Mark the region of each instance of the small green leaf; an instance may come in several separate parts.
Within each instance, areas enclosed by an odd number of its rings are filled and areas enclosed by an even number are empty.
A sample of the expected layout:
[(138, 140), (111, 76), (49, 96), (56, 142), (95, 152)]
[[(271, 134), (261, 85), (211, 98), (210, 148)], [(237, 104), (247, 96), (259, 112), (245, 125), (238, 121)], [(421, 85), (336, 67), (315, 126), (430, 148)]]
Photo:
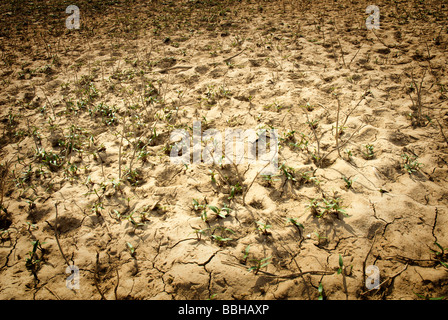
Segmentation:
[(262, 262), (263, 262), (267, 260), (271, 259), (271, 256), (264, 258), (259, 261)]
[[(434, 243), (435, 245), (439, 247), (442, 251), (441, 253), (443, 254), (444, 253), (444, 249), (439, 243), (435, 242)], [(437, 252), (436, 254), (438, 254)]]
[(208, 205), (208, 206), (211, 210), (217, 214), (221, 213), (220, 212), (220, 210), (215, 206)]
[(136, 253), (135, 252), (135, 249), (131, 243), (127, 242), (126, 241), (127, 246), (131, 253), (132, 254)]

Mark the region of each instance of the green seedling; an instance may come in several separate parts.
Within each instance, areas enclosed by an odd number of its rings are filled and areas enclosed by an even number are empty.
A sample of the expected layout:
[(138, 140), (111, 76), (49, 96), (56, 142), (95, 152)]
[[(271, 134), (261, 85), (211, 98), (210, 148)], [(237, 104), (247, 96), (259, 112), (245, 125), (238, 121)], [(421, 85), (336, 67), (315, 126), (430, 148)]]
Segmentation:
[(233, 186), (231, 186), (230, 194), (228, 198), (228, 200), (232, 200), (235, 196), (238, 193), (242, 191), (242, 187), (238, 184), (240, 183), (237, 183)]
[(203, 210), (207, 207), (206, 206), (205, 204), (199, 204), (199, 203), (197, 199), (193, 199), (193, 210), (197, 211), (202, 210)]
[(210, 230), (210, 228), (200, 229), (192, 227), (194, 229), (193, 233), (196, 234), (197, 240), (201, 242), (202, 236), (206, 234), (206, 232)]
[(58, 155), (52, 152), (48, 152), (41, 148), (37, 148), (39, 149), (36, 152), (36, 156), (39, 161), (45, 164), (49, 167), (51, 171), (55, 171), (62, 166), (63, 162), (63, 159)]
[(143, 162), (146, 162), (148, 158), (149, 154), (149, 152), (147, 150), (143, 149), (141, 150), (140, 150), (137, 157), (139, 157), (137, 158)]
[(401, 156), (404, 162), (403, 167), (409, 174), (413, 174), (411, 173), (418, 171), (422, 164), (417, 161), (417, 156), (411, 156), (407, 154), (402, 154)]
[(101, 209), (104, 209), (103, 204), (102, 202), (98, 201), (99, 202), (95, 202), (92, 206), (91, 211), (97, 215), (97, 216), (101, 216)]
[(308, 101), (305, 105), (301, 105), (300, 107), (305, 109), (309, 112), (312, 112), (315, 108), (315, 106), (311, 104)]
[(338, 215), (340, 213), (347, 217), (349, 217), (345, 210), (342, 206), (342, 200), (339, 198), (325, 198), (320, 202), (316, 199), (312, 199), (306, 207), (308, 209), (310, 209), (311, 213), (317, 217), (320, 218), (329, 214), (334, 214)]
[[(313, 233), (315, 234), (317, 238), (319, 243), (322, 241), (320, 240), (325, 240), (329, 238), (322, 236), (317, 232), (315, 230)], [(311, 234), (308, 234), (307, 237), (310, 238), (311, 238)]]
[(132, 186), (136, 186), (141, 182), (140, 177), (140, 172), (136, 169), (127, 169), (124, 175), (127, 182), (128, 181)]
[(273, 109), (277, 112), (278, 112), (282, 109), (286, 107), (285, 106), (278, 102), (273, 102), (275, 103), (269, 104), (264, 106), (265, 109)]
[(135, 248), (134, 247), (130, 242), (126, 242), (127, 247), (132, 257), (134, 257), (136, 252)]
[(73, 177), (76, 177), (77, 175), (78, 169), (79, 169), (76, 164), (70, 163), (68, 163), (68, 167), (65, 170), (65, 172), (69, 175)]
[(127, 215), (121, 217), (124, 219), (129, 221), (134, 227), (135, 228), (146, 225), (144, 224), (146, 223), (138, 223), (133, 217), (133, 213), (134, 215), (135, 211), (133, 211)]
[(227, 238), (220, 236), (212, 234), (211, 236), (213, 240), (217, 242), (220, 247), (224, 246), (228, 241), (232, 241), (234, 239), (230, 238)]
[(248, 270), (250, 272), (255, 270), (255, 273), (253, 274), (257, 275), (260, 269), (265, 267), (269, 265), (271, 262), (266, 260), (272, 259), (271, 258), (271, 256), (261, 259), (251, 259), (250, 261), (256, 262), (256, 265), (254, 266), (249, 267)]
[(274, 175), (261, 175), (261, 177), (262, 177), (264, 181), (266, 181), (269, 186), (272, 186), (273, 182), (278, 181), (280, 181), (280, 179), (274, 179), (272, 178), (276, 176)]
[(305, 123), (308, 124), (309, 127), (314, 130), (317, 129), (317, 128), (319, 124), (319, 120), (315, 119), (316, 120), (308, 121)]
[(210, 296), (207, 300), (216, 300), (217, 298), (217, 294), (216, 293), (211, 295)]
[(354, 179), (350, 179), (350, 177), (346, 178), (348, 177), (343, 176), (342, 178), (346, 184), (345, 187), (348, 189), (352, 189), (353, 185), (353, 184), (356, 180), (356, 178)]
[(311, 199), (309, 204), (307, 205), (306, 206), (307, 210), (308, 208), (314, 216), (320, 216), (319, 209), (320, 208), (318, 200), (314, 198), (315, 199)]
[(318, 295), (318, 300), (324, 300), (324, 293), (323, 286), (321, 282), (319, 282), (318, 291), (319, 297)]
[(299, 232), (301, 235), (302, 233), (302, 229), (304, 229), (304, 226), (294, 218), (287, 218), (287, 222), (291, 223)]
[(293, 140), (295, 131), (294, 130), (290, 130), (290, 131), (283, 133), (283, 137), (281, 137), (278, 139), (282, 142), (290, 141)]
[(249, 254), (250, 248), (250, 244), (245, 248), (243, 258), (241, 262), (245, 265), (246, 265)]
[(344, 265), (343, 263), (343, 259), (341, 255), (339, 253), (339, 267), (337, 271), (337, 274), (341, 274), (343, 271)]
[(112, 179), (111, 184), (114, 190), (119, 191), (122, 193), (123, 184), (121, 180), (118, 180)]
[(420, 298), (426, 300), (433, 300), (437, 301), (439, 300), (443, 300), (447, 297), (444, 296), (440, 297), (430, 297), (429, 295), (425, 295), (419, 294), (414, 292), (415, 296), (416, 295)]
[[(338, 126), (338, 135), (341, 136), (344, 134), (345, 130), (347, 127), (342, 126)], [(335, 126), (332, 126), (332, 130), (336, 129), (335, 128)]]
[(229, 208), (225, 203), (222, 208), (219, 208), (215, 206), (208, 205), (207, 207), (211, 209), (214, 213), (216, 213), (218, 217), (222, 218), (226, 218), (226, 217), (230, 212), (233, 209)]
[(296, 181), (297, 181), (295, 177), (294, 176), (294, 168), (286, 166), (285, 164), (282, 164), (279, 169), (280, 169), (282, 173), (285, 177), (287, 180)]
[(222, 208), (220, 209), (219, 210), (218, 216), (222, 218), (224, 218), (233, 210), (227, 206), (228, 205), (224, 203)]
[(45, 243), (40, 243), (39, 239), (31, 242), (33, 246), (32, 250), (28, 253), (29, 257), (26, 259), (25, 264), (26, 268), (32, 273), (36, 280), (37, 280), (37, 272), (40, 268), (41, 263), (43, 259), (38, 257), (37, 252), (38, 248), (43, 254), (43, 249), (41, 245)]
[(108, 126), (115, 125), (119, 122), (116, 116), (117, 110), (118, 109), (114, 106), (109, 106), (105, 103), (101, 103), (96, 106), (96, 107), (89, 109), (89, 112), (91, 116), (101, 116), (102, 120), (103, 123)]
[(216, 172), (213, 172), (215, 171), (209, 169), (209, 171), (211, 182), (216, 183), (216, 177), (215, 179)]
[(205, 208), (201, 213), (200, 218), (201, 216), (201, 218), (204, 222), (208, 222), (209, 218), (208, 220), (208, 216)]
[(373, 159), (375, 157), (374, 150), (374, 146), (370, 144), (368, 144), (364, 146), (365, 150), (363, 153), (364, 158), (367, 160)]
[(300, 177), (300, 182), (305, 183), (314, 183), (315, 185), (319, 185), (320, 183), (320, 181), (315, 176), (311, 175), (315, 173), (312, 171), (308, 171), (306, 172), (297, 172), (297, 173)]
[(271, 225), (265, 223), (260, 221), (256, 221), (257, 225), (258, 223), (257, 230), (261, 231), (263, 235), (269, 235), (268, 229), (272, 228), (271, 227)]
[(31, 229), (34, 230), (38, 229), (37, 228), (37, 225), (35, 224), (30, 223), (32, 222), (26, 221), (26, 223), (28, 227), (27, 226), (27, 231), (31, 233)]
[(309, 140), (304, 133), (300, 133), (301, 139), (300, 137), (300, 141), (296, 142), (289, 142), (289, 146), (294, 149), (296, 149), (300, 151), (308, 151)]
[(429, 249), (431, 250), (430, 251), (434, 253), (436, 257), (436, 258), (441, 265), (448, 269), (448, 253), (445, 253), (445, 250), (448, 250), (448, 248), (443, 248), (438, 242), (434, 242), (434, 243), (440, 250), (441, 251)]
[(347, 161), (351, 161), (352, 159), (353, 154), (351, 150), (349, 149), (345, 149), (344, 151), (347, 156)]
[(348, 217), (347, 213), (346, 212), (342, 207), (341, 202), (342, 204), (342, 200), (338, 198), (330, 199), (323, 198), (324, 205), (324, 209), (323, 207), (322, 215), (329, 214), (329, 213), (338, 214), (340, 213), (347, 217)]
[(209, 221), (208, 220), (207, 211), (207, 205), (205, 204), (200, 204), (197, 199), (193, 199), (193, 210), (196, 211), (201, 211), (201, 219), (205, 222)]

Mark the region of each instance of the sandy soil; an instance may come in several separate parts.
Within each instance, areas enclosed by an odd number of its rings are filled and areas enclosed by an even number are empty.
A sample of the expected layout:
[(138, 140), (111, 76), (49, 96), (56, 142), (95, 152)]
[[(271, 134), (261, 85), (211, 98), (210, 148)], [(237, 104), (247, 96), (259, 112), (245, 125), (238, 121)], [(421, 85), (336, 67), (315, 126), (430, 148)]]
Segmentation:
[[(368, 1), (123, 1), (21, 1), (1, 2), (0, 158), (1, 194), (0, 299), (319, 299), (430, 299), (447, 297), (448, 197), (447, 179), (448, 161), (447, 1), (374, 1), (380, 10), (380, 30), (366, 30)], [(191, 133), (194, 120), (202, 121), (202, 129), (276, 129), (279, 133), (279, 172), (275, 177), (257, 175), (260, 168), (255, 165), (170, 164), (170, 133), (177, 128)], [(65, 8), (73, 3), (81, 9), (81, 29), (67, 30)], [(378, 289), (368, 290), (366, 266), (377, 265), (381, 282)], [(67, 264), (79, 268), (79, 289), (66, 287)]]

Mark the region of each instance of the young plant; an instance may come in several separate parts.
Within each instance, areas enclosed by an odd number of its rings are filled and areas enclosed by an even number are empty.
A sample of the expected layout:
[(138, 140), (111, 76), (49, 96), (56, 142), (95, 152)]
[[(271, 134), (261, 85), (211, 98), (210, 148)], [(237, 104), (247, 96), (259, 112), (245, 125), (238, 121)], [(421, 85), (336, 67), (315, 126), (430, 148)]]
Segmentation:
[(230, 238), (227, 238), (220, 236), (212, 234), (211, 236), (213, 240), (217, 242), (220, 247), (224, 246), (228, 241), (232, 241), (234, 239)]
[(210, 179), (212, 183), (216, 183), (216, 177), (215, 179), (216, 172), (212, 170), (209, 169)]
[(321, 282), (319, 282), (318, 291), (319, 297), (318, 295), (318, 300), (324, 300), (324, 290)]
[(133, 217), (133, 213), (134, 215), (135, 211), (133, 211), (127, 215), (123, 216), (123, 219), (128, 220), (133, 226), (135, 228), (146, 225), (145, 224), (145, 223), (140, 222), (139, 224)]
[(205, 204), (200, 204), (197, 199), (193, 199), (193, 210), (196, 211), (201, 211), (201, 215), (200, 213), (201, 218), (204, 222), (208, 222), (207, 209), (207, 205)]
[(99, 217), (100, 215), (101, 217), (101, 209), (104, 209), (103, 204), (101, 201), (98, 201), (93, 204), (91, 209), (92, 213), (96, 213), (94, 214)]
[(305, 123), (308, 124), (309, 127), (314, 130), (317, 129), (319, 122), (319, 120), (315, 119), (316, 120), (308, 121)]
[(294, 168), (286, 166), (285, 164), (282, 164), (279, 169), (280, 169), (283, 175), (286, 179), (286, 180), (295, 181), (293, 182), (297, 181), (295, 177), (294, 176)]
[(271, 225), (265, 223), (260, 221), (256, 221), (257, 225), (258, 223), (257, 230), (261, 231), (263, 235), (270, 235), (269, 231), (267, 230), (271, 228)]
[(403, 168), (410, 174), (419, 170), (419, 168), (423, 165), (417, 161), (417, 156), (411, 156), (407, 154), (402, 154), (401, 156), (404, 162), (403, 164)]
[(353, 154), (351, 150), (349, 149), (345, 149), (345, 153), (347, 156), (347, 161), (350, 161), (348, 162), (352, 161), (352, 158)]
[(254, 266), (249, 267), (248, 270), (250, 272), (255, 270), (255, 273), (253, 274), (257, 275), (260, 269), (265, 267), (271, 263), (270, 261), (267, 261), (272, 258), (270, 256), (262, 259), (253, 259), (249, 260), (252, 261), (256, 263), (256, 265)]
[(249, 254), (250, 248), (250, 244), (245, 248), (243, 257), (241, 261), (242, 264), (246, 265)]
[(287, 218), (287, 222), (291, 223), (299, 232), (301, 236), (302, 233), (302, 229), (304, 229), (304, 226), (294, 218)]
[(197, 211), (202, 210), (203, 210), (207, 207), (206, 206), (205, 204), (199, 204), (198, 200), (196, 199), (194, 199), (192, 200), (193, 204), (193, 210)]
[(209, 228), (201, 229), (196, 228), (192, 227), (194, 229), (193, 233), (196, 234), (197, 240), (201, 242), (202, 236), (206, 234), (206, 232), (210, 230)]
[(424, 295), (417, 293), (414, 292), (414, 294), (418, 296), (420, 298), (426, 300), (434, 300), (438, 301), (439, 300), (443, 300), (447, 297), (444, 296), (438, 297), (431, 297), (428, 295)]
[(272, 186), (273, 182), (278, 181), (280, 181), (280, 179), (273, 179), (274, 175), (261, 175), (263, 179), (266, 183), (268, 186)]
[(135, 257), (136, 251), (134, 247), (130, 242), (126, 242), (127, 247), (132, 257)]
[(374, 146), (370, 144), (368, 144), (364, 146), (365, 150), (363, 153), (363, 155), (366, 160), (370, 160), (374, 158), (375, 157), (374, 150)]
[(26, 268), (27, 269), (31, 272), (36, 280), (38, 280), (37, 277), (37, 272), (40, 268), (42, 260), (42, 257), (39, 258), (37, 254), (37, 250), (39, 249), (43, 255), (43, 249), (41, 245), (44, 244), (39, 241), (40, 240), (36, 240), (31, 242), (33, 246), (32, 250), (28, 253), (29, 257), (25, 260), (25, 264)]
[(48, 152), (41, 148), (38, 148), (36, 152), (36, 156), (39, 161), (45, 164), (49, 167), (52, 172), (56, 171), (62, 166), (63, 162), (63, 160), (59, 155), (52, 152)]
[(292, 141), (294, 139), (294, 135), (295, 131), (294, 130), (290, 130), (290, 131), (283, 133), (283, 137), (281, 137), (279, 138), (280, 142), (283, 142), (284, 143), (288, 141)]
[(289, 142), (289, 146), (294, 149), (296, 149), (300, 151), (304, 151), (308, 152), (309, 139), (308, 139), (304, 133), (300, 133), (301, 136), (300, 141), (293, 142)]
[(130, 169), (126, 170), (124, 175), (126, 180), (133, 186), (137, 186), (141, 183), (140, 176), (140, 172), (136, 169)]
[(222, 208), (219, 208), (215, 206), (208, 205), (208, 209), (209, 207), (213, 212), (217, 214), (217, 216), (224, 219), (229, 214), (232, 209), (226, 206), (228, 205), (224, 204)]
[(341, 274), (342, 273), (344, 268), (343, 259), (341, 255), (339, 253), (339, 257), (338, 264), (339, 262), (339, 267), (337, 271), (337, 274)]
[(348, 215), (345, 210), (342, 206), (342, 200), (339, 198), (323, 198), (321, 202), (316, 199), (312, 199), (306, 207), (310, 210), (313, 215), (319, 218), (326, 216), (330, 214), (335, 214), (338, 218), (340, 213), (348, 218)]
[(445, 250), (448, 250), (448, 248), (443, 248), (438, 242), (434, 242), (434, 243), (440, 250), (441, 251), (429, 249), (435, 254), (436, 258), (441, 265), (448, 269), (448, 253), (445, 253)]
[(350, 177), (346, 178), (348, 177), (343, 176), (342, 178), (346, 184), (345, 187), (348, 189), (352, 189), (353, 185), (353, 184), (356, 180), (356, 178), (354, 179), (350, 179)]
[(235, 185), (231, 186), (230, 195), (229, 194), (228, 200), (232, 200), (235, 196), (238, 193), (242, 191), (242, 188), (238, 182)]
[(322, 213), (322, 215), (329, 214), (333, 213), (334, 214), (338, 215), (340, 213), (347, 217), (349, 217), (348, 216), (345, 210), (343, 209), (342, 204), (342, 200), (339, 198), (332, 198), (328, 199), (324, 198), (323, 201), (324, 205)]
[(307, 205), (306, 206), (307, 210), (308, 208), (314, 216), (320, 216), (319, 209), (320, 208), (318, 200), (316, 198), (312, 198), (314, 199), (311, 199), (309, 204)]

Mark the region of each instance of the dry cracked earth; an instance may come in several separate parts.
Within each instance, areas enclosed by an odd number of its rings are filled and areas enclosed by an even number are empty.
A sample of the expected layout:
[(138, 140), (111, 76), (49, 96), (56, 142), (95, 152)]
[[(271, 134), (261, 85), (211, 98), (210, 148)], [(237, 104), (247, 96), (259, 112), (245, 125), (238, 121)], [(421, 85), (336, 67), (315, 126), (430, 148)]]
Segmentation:
[[(17, 0), (0, 3), (0, 131), (0, 192), (0, 299), (305, 299), (351, 300), (446, 299), (448, 282), (447, 187), (448, 158), (447, 1), (304, 1), (188, 0), (174, 1), (112, 0), (103, 1)], [(262, 175), (258, 164), (193, 163), (172, 164), (169, 157), (175, 143), (170, 137), (173, 130), (182, 129), (191, 135), (194, 121), (201, 121), (202, 130), (215, 129), (223, 133), (227, 129), (278, 130), (278, 172), (274, 175)], [(380, 29), (366, 29), (367, 6), (378, 6)], [(68, 5), (76, 5), (80, 12), (80, 29), (67, 29)], [(80, 287), (68, 282), (71, 267)]]

